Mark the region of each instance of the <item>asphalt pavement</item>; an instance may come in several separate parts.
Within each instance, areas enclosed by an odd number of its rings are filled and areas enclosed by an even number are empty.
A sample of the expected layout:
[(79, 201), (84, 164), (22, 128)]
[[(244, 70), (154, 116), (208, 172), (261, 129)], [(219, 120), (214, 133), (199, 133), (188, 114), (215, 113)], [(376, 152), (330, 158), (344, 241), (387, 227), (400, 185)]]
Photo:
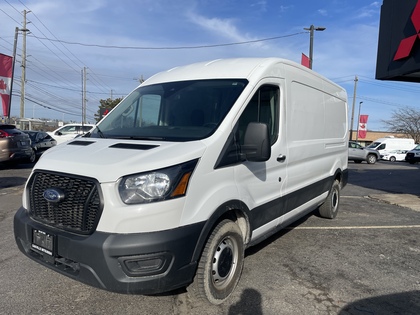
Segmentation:
[[(335, 220), (322, 219), (315, 212), (263, 242), (247, 250), (242, 277), (232, 297), (225, 303), (219, 306), (208, 306), (191, 300), (185, 290), (150, 296), (116, 294), (87, 286), (56, 273), (28, 259), (17, 250), (13, 235), (13, 216), (20, 205), (23, 185), (31, 170), (31, 165), (23, 165), (12, 168), (0, 166), (0, 249), (0, 314), (206, 314), (265, 314), (420, 314), (420, 214), (416, 207), (420, 193), (419, 177), (420, 165), (380, 162), (374, 165), (356, 164), (349, 162), (349, 183), (342, 192), (340, 212)], [(408, 199), (414, 207), (405, 204)]]

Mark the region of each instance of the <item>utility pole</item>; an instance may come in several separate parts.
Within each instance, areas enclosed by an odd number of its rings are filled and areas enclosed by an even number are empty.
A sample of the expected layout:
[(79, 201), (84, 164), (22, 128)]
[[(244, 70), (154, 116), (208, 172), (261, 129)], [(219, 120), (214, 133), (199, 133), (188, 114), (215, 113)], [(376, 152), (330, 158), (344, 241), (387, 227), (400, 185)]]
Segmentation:
[(22, 60), (21, 65), (22, 69), (21, 80), (21, 91), (20, 112), (20, 118), (24, 118), (25, 112), (25, 94), (26, 72), (26, 34), (29, 30), (26, 27), (27, 23), (26, 16), (26, 14), (32, 11), (28, 11), (24, 10), (23, 13), (23, 28), (19, 30), (22, 31), (23, 36), (22, 37)]
[(356, 100), (357, 88), (358, 77), (356, 75), (354, 81), (355, 81), (354, 88), (353, 100), (352, 107), (351, 122), (350, 131), (350, 135), (349, 140), (352, 141), (353, 132), (354, 118), (354, 112), (355, 104)]
[(85, 66), (82, 71), (82, 125), (86, 123), (86, 101), (87, 103), (86, 94), (86, 83), (87, 69)]

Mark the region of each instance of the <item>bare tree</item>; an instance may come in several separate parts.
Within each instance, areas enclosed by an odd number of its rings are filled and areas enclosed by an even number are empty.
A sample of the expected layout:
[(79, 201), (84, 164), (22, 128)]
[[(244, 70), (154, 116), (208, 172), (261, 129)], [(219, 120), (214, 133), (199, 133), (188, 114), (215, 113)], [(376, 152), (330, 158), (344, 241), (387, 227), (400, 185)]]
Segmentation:
[(387, 126), (390, 131), (403, 133), (411, 137), (415, 140), (415, 143), (420, 143), (420, 110), (410, 107), (405, 107), (397, 110), (392, 113), (391, 119), (381, 121)]

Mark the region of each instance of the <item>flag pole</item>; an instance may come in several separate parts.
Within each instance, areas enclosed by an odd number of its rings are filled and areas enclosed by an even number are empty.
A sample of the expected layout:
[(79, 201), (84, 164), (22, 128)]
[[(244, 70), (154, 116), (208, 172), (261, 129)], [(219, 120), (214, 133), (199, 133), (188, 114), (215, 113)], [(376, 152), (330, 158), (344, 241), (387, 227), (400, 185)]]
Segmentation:
[(359, 106), (358, 121), (357, 129), (356, 138), (356, 142), (358, 141), (359, 133), (359, 129), (361, 121), (360, 120), (360, 114), (361, 106), (363, 102), (362, 100), (360, 103), (359, 101)]
[(17, 26), (15, 29), (14, 45), (13, 50), (13, 54), (12, 71), (12, 75), (10, 87), (10, 92), (8, 108), (8, 113), (7, 122), (10, 123), (11, 106), (12, 98), (13, 84), (14, 76), (14, 72), (16, 56), (17, 45), (18, 33), (19, 29)]

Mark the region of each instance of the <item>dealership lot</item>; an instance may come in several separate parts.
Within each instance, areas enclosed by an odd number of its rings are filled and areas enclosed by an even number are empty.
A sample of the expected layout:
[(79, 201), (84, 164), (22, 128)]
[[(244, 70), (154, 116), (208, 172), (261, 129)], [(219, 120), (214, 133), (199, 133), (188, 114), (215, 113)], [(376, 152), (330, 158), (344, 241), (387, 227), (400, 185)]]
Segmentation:
[[(184, 290), (156, 296), (139, 296), (115, 294), (89, 287), (58, 274), (26, 258), (18, 251), (13, 238), (13, 215), (21, 203), (21, 194), (25, 180), (29, 175), (32, 165), (23, 165), (12, 168), (0, 166), (0, 249), (0, 293), (2, 300), (0, 314), (215, 314), (380, 314), (398, 313), (403, 314), (420, 314), (420, 213), (415, 207), (399, 206), (409, 199), (416, 200), (420, 195), (419, 175), (420, 165), (415, 164), (379, 162), (373, 165), (349, 163), (349, 184), (343, 191), (341, 208), (336, 220), (321, 219), (314, 213), (255, 247), (247, 250), (243, 274), (239, 284), (231, 299), (225, 304), (218, 306), (201, 305), (190, 300)], [(391, 203), (389, 196), (395, 197)]]

